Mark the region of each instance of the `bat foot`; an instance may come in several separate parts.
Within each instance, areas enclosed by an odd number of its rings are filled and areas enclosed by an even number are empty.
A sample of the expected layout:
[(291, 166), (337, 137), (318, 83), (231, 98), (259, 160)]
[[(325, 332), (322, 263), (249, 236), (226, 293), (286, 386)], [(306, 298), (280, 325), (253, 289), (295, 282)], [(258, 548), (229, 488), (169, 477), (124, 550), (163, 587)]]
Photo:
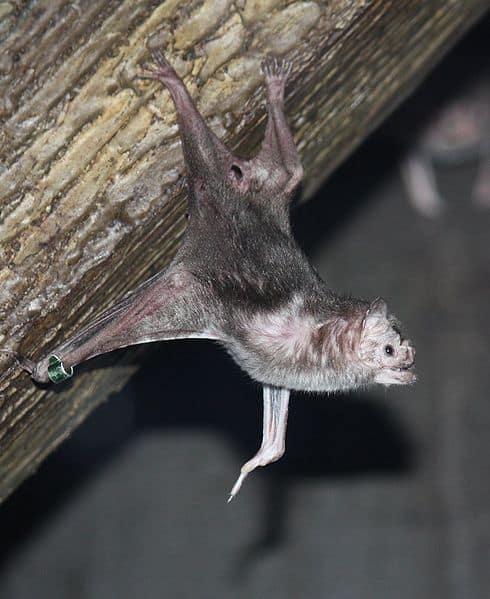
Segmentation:
[(270, 79), (280, 79), (285, 81), (290, 74), (292, 69), (292, 64), (290, 60), (279, 57), (273, 56), (268, 56), (263, 60), (261, 65), (262, 71), (267, 80)]
[(150, 79), (160, 81), (164, 83), (171, 79), (178, 79), (178, 75), (165, 57), (163, 51), (160, 49), (155, 49), (151, 51), (153, 63), (149, 64), (142, 64), (142, 72), (138, 74), (138, 78), (145, 79)]
[(261, 68), (264, 75), (269, 95), (270, 101), (282, 101), (284, 96), (284, 90), (286, 81), (292, 70), (292, 64), (289, 60), (273, 56), (269, 56), (262, 61)]

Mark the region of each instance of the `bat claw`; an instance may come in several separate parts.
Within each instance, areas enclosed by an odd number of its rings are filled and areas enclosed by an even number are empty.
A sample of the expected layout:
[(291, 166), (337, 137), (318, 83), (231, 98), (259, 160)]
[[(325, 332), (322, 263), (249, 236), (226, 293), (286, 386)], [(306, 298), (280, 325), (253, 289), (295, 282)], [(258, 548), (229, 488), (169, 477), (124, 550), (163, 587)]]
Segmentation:
[(140, 79), (149, 79), (156, 80), (159, 78), (156, 74), (155, 68), (153, 65), (149, 64), (142, 64), (141, 67), (142, 71), (136, 75)]
[(16, 363), (18, 367), (25, 371), (30, 375), (33, 375), (34, 365), (32, 361), (22, 357), (19, 353), (9, 349), (0, 349), (0, 352), (8, 355), (13, 358)]
[(161, 67), (170, 67), (170, 66), (161, 48), (157, 48), (153, 50), (150, 52), (155, 63)]
[(268, 91), (269, 101), (275, 102), (276, 101), (283, 102), (285, 84), (288, 77), (291, 72), (292, 66), (290, 61), (279, 57), (269, 56), (263, 60), (261, 67), (264, 75)]
[(267, 80), (278, 79), (285, 82), (287, 78), (290, 74), (292, 69), (292, 63), (287, 59), (274, 56), (268, 56), (262, 61), (261, 66), (262, 71)]
[(165, 57), (164, 52), (160, 49), (155, 49), (151, 51), (151, 56), (154, 64), (148, 63), (141, 65), (142, 72), (138, 74), (138, 78), (143, 79), (150, 79), (163, 82), (167, 81), (171, 78), (176, 78), (177, 74)]

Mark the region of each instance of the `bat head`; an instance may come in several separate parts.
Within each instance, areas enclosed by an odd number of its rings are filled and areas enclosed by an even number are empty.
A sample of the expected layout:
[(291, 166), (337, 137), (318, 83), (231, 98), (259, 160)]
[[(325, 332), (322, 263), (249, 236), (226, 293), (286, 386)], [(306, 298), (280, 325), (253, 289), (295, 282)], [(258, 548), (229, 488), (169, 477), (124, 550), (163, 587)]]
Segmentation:
[(415, 361), (415, 349), (409, 340), (402, 339), (395, 320), (387, 314), (387, 306), (384, 300), (378, 298), (371, 303), (362, 321), (358, 352), (361, 362), (374, 373), (374, 382), (384, 384), (407, 384), (412, 383), (417, 379), (413, 369)]

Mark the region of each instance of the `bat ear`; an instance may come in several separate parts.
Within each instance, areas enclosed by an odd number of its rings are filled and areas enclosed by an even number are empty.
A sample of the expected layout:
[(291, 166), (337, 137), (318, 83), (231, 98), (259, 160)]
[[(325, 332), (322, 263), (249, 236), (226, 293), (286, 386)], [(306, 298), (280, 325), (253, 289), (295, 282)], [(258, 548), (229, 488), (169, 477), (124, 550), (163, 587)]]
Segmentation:
[(368, 313), (379, 317), (386, 318), (388, 311), (387, 305), (384, 299), (378, 297), (371, 303), (369, 308)]
[(372, 301), (364, 316), (362, 324), (362, 330), (364, 330), (367, 322), (371, 319), (387, 318), (388, 310), (386, 302), (381, 298), (377, 298), (373, 301)]

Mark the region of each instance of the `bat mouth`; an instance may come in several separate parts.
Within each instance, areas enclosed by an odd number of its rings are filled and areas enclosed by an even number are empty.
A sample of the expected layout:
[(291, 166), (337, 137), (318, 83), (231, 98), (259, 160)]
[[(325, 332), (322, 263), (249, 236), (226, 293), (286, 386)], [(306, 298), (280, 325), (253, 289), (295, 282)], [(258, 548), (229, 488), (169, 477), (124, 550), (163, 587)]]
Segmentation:
[(413, 359), (408, 363), (401, 366), (393, 367), (392, 370), (399, 371), (409, 371), (414, 368), (415, 364), (415, 360)]
[(411, 362), (389, 368), (382, 369), (375, 377), (375, 382), (387, 385), (397, 384), (398, 385), (405, 385), (414, 383), (417, 379), (414, 367), (415, 363), (413, 359)]
[(395, 365), (390, 368), (391, 374), (392, 384), (410, 384), (416, 381), (416, 375), (414, 371), (415, 363), (415, 349), (411, 344), (409, 340), (404, 340), (401, 345), (405, 350), (404, 359), (401, 360)]

